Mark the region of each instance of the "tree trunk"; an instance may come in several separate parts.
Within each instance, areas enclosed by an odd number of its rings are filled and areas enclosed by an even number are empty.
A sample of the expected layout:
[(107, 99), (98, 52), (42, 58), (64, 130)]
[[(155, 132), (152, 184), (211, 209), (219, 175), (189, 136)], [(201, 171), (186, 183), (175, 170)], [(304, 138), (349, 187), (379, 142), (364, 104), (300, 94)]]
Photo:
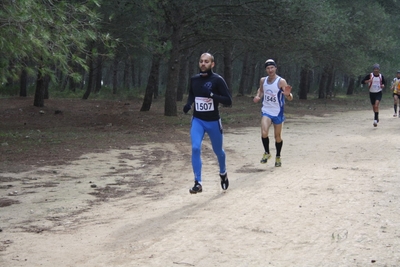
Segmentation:
[(131, 75), (132, 85), (133, 87), (137, 86), (137, 85), (135, 77), (135, 61), (133, 57), (130, 58), (131, 71)]
[(63, 78), (61, 85), (61, 89), (60, 89), (62, 93), (66, 88), (70, 78), (68, 74)]
[[(64, 73), (61, 71), (59, 71), (59, 77), (60, 89), (61, 92), (65, 91), (65, 90), (67, 87), (68, 83), (70, 79), (69, 72), (65, 73)], [(73, 63), (71, 61), (71, 56), (72, 52), (70, 51), (68, 54), (68, 60), (67, 58), (68, 65), (73, 66)]]
[(44, 78), (44, 99), (49, 99), (49, 92), (50, 76), (48, 75), (46, 75), (42, 78)]
[[(6, 81), (7, 81), (5, 85), (8, 87), (12, 87), (14, 85), (14, 81), (12, 77), (11, 76), (7, 76)], [(9, 62), (8, 71), (8, 73), (12, 73), (14, 68), (14, 63), (11, 59)]]
[(327, 78), (327, 74), (324, 70), (323, 72), (319, 83), (318, 98), (321, 99), (325, 98), (325, 93)]
[[(159, 95), (159, 93), (160, 87), (159, 89), (160, 81), (160, 69), (158, 72), (157, 81), (157, 85), (155, 89), (154, 88), (153, 97), (155, 99), (157, 99)], [(161, 59), (160, 61), (160, 66), (161, 64)]]
[(358, 77), (356, 82), (355, 93), (357, 93), (357, 88), (360, 88), (361, 84), (361, 82), (363, 78), (362, 76), (358, 76)]
[(20, 94), (18, 94), (22, 97), (26, 97), (27, 95), (27, 84), (28, 74), (25, 68), (23, 69), (22, 70), (20, 76)]
[(260, 80), (262, 77), (266, 77), (267, 76), (266, 71), (266, 69), (264, 67), (264, 63), (261, 63), (259, 67), (258, 67), (256, 72), (257, 72), (258, 77), (256, 81), (257, 90), (259, 89), (260, 85)]
[(124, 63), (123, 80), (123, 87), (125, 90), (129, 90), (130, 86), (129, 78), (130, 74), (129, 76), (130, 70), (130, 63), (129, 65), (130, 60), (126, 60), (124, 61), (125, 65)]
[(168, 71), (167, 84), (165, 96), (164, 115), (167, 116), (177, 116), (176, 92), (177, 84), (179, 78), (179, 74), (180, 42), (181, 34), (182, 30), (180, 25), (173, 28), (173, 32), (171, 37), (171, 41), (172, 47), (169, 60), (168, 59), (168, 64), (169, 68)]
[(76, 82), (71, 76), (69, 79), (69, 90), (73, 92), (75, 92), (77, 87), (79, 87), (79, 84), (77, 83)]
[(188, 86), (187, 86), (186, 90), (186, 94), (188, 94), (189, 90), (190, 82), (191, 82), (191, 78), (198, 70), (198, 63), (197, 58), (196, 58), (192, 56), (189, 58), (188, 67), (188, 73), (189, 73), (187, 81)]
[(333, 91), (334, 89), (334, 68), (332, 66), (328, 66), (326, 70), (327, 75), (326, 92), (326, 97), (333, 97), (334, 95)]
[(300, 76), (299, 93), (299, 99), (306, 100), (310, 84), (309, 77), (309, 67), (307, 66), (303, 66), (301, 70)]
[(341, 88), (348, 88), (349, 84), (350, 77), (347, 75), (342, 75), (342, 81)]
[(93, 56), (92, 51), (93, 43), (92, 45), (88, 52), (88, 63), (89, 71), (88, 78), (88, 82), (87, 86), (86, 91), (83, 96), (83, 100), (89, 99), (88, 98), (92, 90), (93, 74), (94, 71), (93, 70), (94, 66), (93, 61)]
[(350, 77), (348, 86), (347, 90), (346, 95), (353, 95), (355, 87), (355, 79), (354, 77)]
[(86, 70), (83, 68), (81, 68), (81, 77), (82, 77), (80, 81), (78, 82), (80, 83), (76, 83), (79, 89), (82, 90), (84, 89), (86, 76)]
[(137, 81), (136, 85), (139, 87), (141, 87), (142, 83), (142, 77), (141, 73), (142, 75), (141, 71), (142, 73), (142, 68), (140, 64), (135, 65), (137, 66), (136, 70), (137, 74)]
[(256, 85), (258, 89), (258, 85), (255, 82), (255, 74), (257, 66), (257, 64), (251, 62), (257, 62), (257, 61), (253, 52), (251, 58), (250, 56), (249, 71), (249, 80), (247, 86), (247, 90), (245, 90), (245, 93), (249, 95), (250, 94), (252, 94), (253, 90), (253, 89)]
[(183, 95), (185, 91), (185, 88), (187, 88), (187, 78), (188, 62), (187, 53), (186, 51), (181, 55), (180, 59), (180, 63), (179, 78), (177, 90), (177, 101), (182, 101), (183, 99)]
[(113, 68), (112, 85), (112, 90), (113, 94), (115, 94), (117, 93), (118, 79), (118, 60), (115, 56), (114, 61)]
[(249, 75), (249, 68), (248, 64), (249, 60), (249, 53), (247, 49), (244, 54), (241, 77), (239, 87), (238, 94), (239, 96), (243, 96), (245, 93), (245, 89), (247, 83), (248, 85)]
[(37, 77), (36, 83), (36, 87), (34, 99), (34, 106), (39, 107), (43, 107), (44, 105), (44, 79), (42, 73), (41, 67), (39, 67)]
[(103, 65), (103, 59), (101, 55), (98, 55), (97, 60), (96, 69), (95, 86), (95, 93), (99, 93), (101, 89), (102, 85), (102, 81), (103, 75), (102, 77)]
[(232, 86), (232, 76), (233, 78), (232, 71), (232, 47), (232, 43), (230, 42), (225, 42), (224, 45), (224, 72), (223, 76), (227, 84), (229, 90), (231, 94), (233, 89)]
[(142, 106), (140, 110), (141, 111), (149, 111), (152, 103), (153, 93), (158, 90), (159, 76), (159, 71), (161, 59), (161, 55), (155, 54), (153, 57), (150, 73), (147, 84), (144, 98)]

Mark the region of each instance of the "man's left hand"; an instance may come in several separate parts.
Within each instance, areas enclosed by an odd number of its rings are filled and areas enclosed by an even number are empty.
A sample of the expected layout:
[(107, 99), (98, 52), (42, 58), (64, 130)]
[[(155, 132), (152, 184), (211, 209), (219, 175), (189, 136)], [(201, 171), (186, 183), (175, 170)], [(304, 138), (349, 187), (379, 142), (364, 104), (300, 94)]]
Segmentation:
[(201, 90), (202, 91), (202, 95), (208, 97), (210, 97), (211, 93), (211, 88), (209, 88), (205, 86), (203, 86)]
[(291, 92), (292, 88), (292, 86), (290, 85), (286, 85), (283, 89), (283, 94), (287, 96), (289, 96)]

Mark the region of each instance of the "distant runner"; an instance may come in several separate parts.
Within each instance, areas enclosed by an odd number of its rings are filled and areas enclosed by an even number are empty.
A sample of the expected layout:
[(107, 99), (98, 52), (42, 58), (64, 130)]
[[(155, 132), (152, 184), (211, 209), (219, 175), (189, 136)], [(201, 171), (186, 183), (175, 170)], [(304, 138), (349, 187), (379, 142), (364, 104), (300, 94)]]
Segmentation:
[[(396, 76), (393, 80), (391, 87), (392, 92), (393, 90), (394, 108), (394, 113), (393, 117), (397, 117), (398, 115), (398, 107), (400, 92), (400, 70), (398, 70)], [(399, 116), (400, 118), (400, 113)]]
[(373, 109), (374, 115), (373, 126), (376, 128), (379, 122), (379, 105), (382, 98), (382, 90), (385, 86), (385, 81), (384, 77), (380, 72), (380, 65), (378, 64), (374, 64), (373, 67), (373, 72), (369, 74), (363, 79), (361, 83), (364, 84), (368, 84), (369, 88), (370, 96), (370, 101)]

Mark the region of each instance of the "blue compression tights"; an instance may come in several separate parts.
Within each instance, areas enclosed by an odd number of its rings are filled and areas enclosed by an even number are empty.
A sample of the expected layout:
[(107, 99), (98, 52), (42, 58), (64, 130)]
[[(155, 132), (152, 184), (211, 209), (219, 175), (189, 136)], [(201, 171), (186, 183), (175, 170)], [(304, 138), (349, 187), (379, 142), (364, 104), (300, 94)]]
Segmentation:
[(224, 174), (226, 171), (226, 165), (225, 152), (223, 149), (223, 138), (221, 121), (204, 121), (197, 118), (193, 118), (192, 121), (190, 135), (191, 135), (192, 149), (192, 164), (194, 175), (194, 179), (200, 183), (202, 182), (201, 172), (202, 168), (201, 151), (202, 143), (205, 133), (209, 135), (214, 153), (216, 154), (218, 161), (220, 170), (220, 174)]

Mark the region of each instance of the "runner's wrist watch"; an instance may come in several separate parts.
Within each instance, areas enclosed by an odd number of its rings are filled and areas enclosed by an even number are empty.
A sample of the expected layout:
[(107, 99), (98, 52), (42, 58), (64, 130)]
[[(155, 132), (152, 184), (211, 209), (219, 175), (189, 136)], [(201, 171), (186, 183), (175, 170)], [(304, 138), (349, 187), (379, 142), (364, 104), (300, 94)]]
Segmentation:
[(212, 98), (214, 94), (211, 92), (210, 93), (210, 97)]

